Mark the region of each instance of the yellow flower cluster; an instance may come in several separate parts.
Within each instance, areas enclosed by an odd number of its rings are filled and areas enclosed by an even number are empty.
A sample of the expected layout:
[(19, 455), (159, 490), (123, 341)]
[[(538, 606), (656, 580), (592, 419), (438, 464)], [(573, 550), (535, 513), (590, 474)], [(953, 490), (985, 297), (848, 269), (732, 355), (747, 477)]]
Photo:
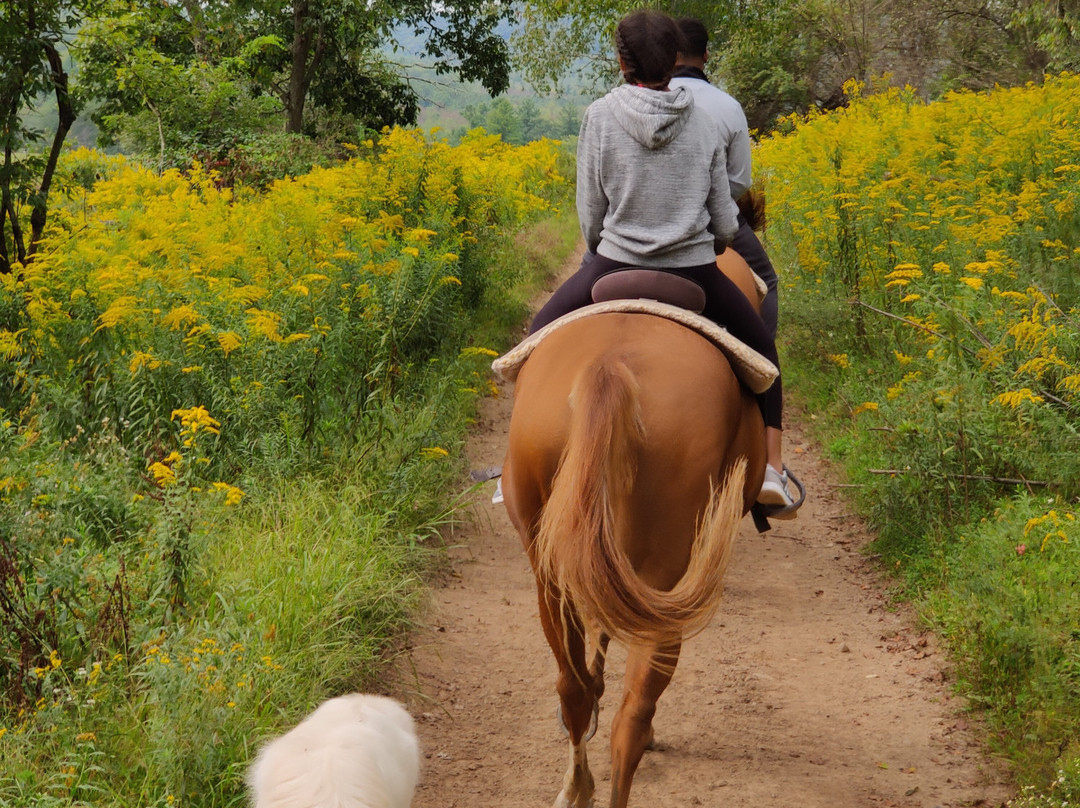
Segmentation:
[(1059, 513), (1057, 509), (1051, 509), (1042, 515), (1029, 519), (1025, 526), (1023, 534), (1026, 540), (1034, 530), (1043, 533), (1039, 552), (1045, 552), (1049, 543), (1056, 540), (1068, 545), (1070, 538), (1069, 532), (1077, 528), (1077, 520), (1075, 514), (1070, 512)]
[[(864, 97), (861, 84), (848, 86), (849, 107), (785, 121), (785, 133), (766, 137), (756, 148), (755, 167), (769, 197), (770, 219), (789, 229), (798, 265), (796, 287), (808, 294), (834, 294), (839, 300), (857, 299), (908, 323), (910, 340), (946, 347), (926, 356), (941, 362), (956, 345), (982, 358), (984, 370), (995, 373), (988, 400), (1011, 409), (1026, 404), (1080, 404), (1080, 355), (1076, 331), (1077, 313), (1058, 301), (1055, 291), (1076, 289), (1070, 278), (1080, 270), (1080, 230), (1080, 76), (1064, 74), (1038, 84), (979, 93), (958, 91), (932, 103), (920, 102), (910, 88), (894, 88)], [(951, 324), (951, 335), (943, 334), (942, 322)]]
[[(0, 292), (26, 301), (26, 327), (0, 331), (0, 356), (69, 376), (69, 367), (85, 367), (114, 394), (127, 390), (143, 411), (152, 395), (162, 402), (158, 423), (168, 418), (165, 400), (206, 400), (207, 387), (227, 388), (241, 402), (227, 418), (246, 412), (255, 420), (271, 395), (291, 395), (280, 375), (306, 361), (326, 363), (329, 343), (347, 357), (357, 344), (374, 344), (392, 355), (396, 347), (381, 336), (387, 330), (404, 339), (436, 308), (471, 295), (489, 281), (476, 246), (494, 234), (507, 232), (564, 198), (568, 182), (558, 171), (558, 145), (546, 140), (517, 148), (477, 129), (454, 147), (419, 130), (392, 129), (352, 150), (349, 162), (276, 183), (264, 192), (220, 187), (217, 176), (198, 165), (160, 175), (134, 164), (81, 149), (65, 158), (68, 166), (107, 164), (106, 179), (50, 212), (49, 226), (33, 264), (0, 279)], [(373, 338), (356, 336), (365, 327), (376, 333)], [(192, 428), (214, 430), (219, 426), (208, 422)]]
[[(461, 244), (457, 228), (478, 229), (488, 226), (492, 208), (508, 209), (518, 218), (547, 206), (548, 189), (566, 184), (556, 169), (556, 150), (550, 142), (515, 148), (477, 132), (457, 147), (427, 140), (421, 131), (397, 129), (387, 132), (366, 159), (359, 157), (344, 165), (275, 184), (267, 193), (258, 196), (217, 187), (214, 176), (195, 165), (187, 175), (173, 170), (160, 176), (132, 164), (114, 167), (112, 179), (99, 183), (77, 207), (57, 209), (39, 257), (24, 273), (33, 325), (26, 333), (0, 332), (0, 351), (10, 355), (28, 340), (46, 340), (51, 322), (90, 307), (98, 330), (123, 329), (143, 337), (157, 329), (213, 338), (199, 341), (198, 349), (232, 353), (248, 341), (285, 339), (297, 330), (279, 331), (292, 322), (289, 310), (300, 298), (333, 292), (342, 262), (359, 261), (372, 271), (392, 271), (405, 258), (417, 258), (436, 242), (441, 249), (431, 258), (452, 265), (458, 256), (447, 244)], [(477, 204), (467, 220), (458, 213), (463, 193)], [(424, 218), (424, 227), (406, 227), (406, 219)], [(70, 159), (89, 159), (84, 150)], [(140, 358), (136, 367), (150, 367)]]

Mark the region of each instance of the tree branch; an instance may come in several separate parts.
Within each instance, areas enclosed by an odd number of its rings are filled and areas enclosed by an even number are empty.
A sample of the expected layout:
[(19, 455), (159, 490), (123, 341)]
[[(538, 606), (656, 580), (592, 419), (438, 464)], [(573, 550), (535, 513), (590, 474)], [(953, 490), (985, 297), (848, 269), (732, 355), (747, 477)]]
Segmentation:
[(929, 333), (942, 339), (947, 339), (947, 335), (922, 324), (909, 319), (872, 306), (858, 299), (852, 299), (851, 302), (857, 305), (889, 318), (894, 319)]
[[(1038, 481), (1019, 478), (1011, 478), (983, 475), (949, 474), (943, 476), (954, 479), (977, 481), (985, 481), (1003, 484), (1046, 487), (1056, 487), (1056, 483), (1045, 481)], [(871, 474), (897, 476), (905, 476), (911, 474), (911, 470), (897, 469), (866, 469)]]

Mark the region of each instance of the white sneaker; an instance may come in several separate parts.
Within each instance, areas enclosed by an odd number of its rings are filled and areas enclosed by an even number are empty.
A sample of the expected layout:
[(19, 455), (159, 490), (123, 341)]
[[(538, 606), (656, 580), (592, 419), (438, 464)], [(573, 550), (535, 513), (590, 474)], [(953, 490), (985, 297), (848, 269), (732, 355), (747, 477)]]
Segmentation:
[(493, 496), (491, 500), (492, 504), (499, 504), (504, 502), (501, 486), (501, 477), (497, 479), (497, 485)]
[(757, 499), (758, 503), (765, 505), (785, 507), (793, 505), (794, 501), (788, 489), (788, 477), (787, 472), (777, 472), (771, 465), (767, 465), (763, 484)]

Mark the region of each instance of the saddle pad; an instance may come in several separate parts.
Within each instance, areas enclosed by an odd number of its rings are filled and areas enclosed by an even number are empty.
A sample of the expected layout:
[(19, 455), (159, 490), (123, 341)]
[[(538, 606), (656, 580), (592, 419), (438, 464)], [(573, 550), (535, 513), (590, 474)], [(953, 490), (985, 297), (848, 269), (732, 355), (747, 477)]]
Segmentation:
[(759, 353), (731, 335), (728, 331), (705, 317), (671, 305), (649, 300), (631, 300), (627, 299), (591, 304), (564, 315), (528, 337), (511, 350), (493, 361), (492, 368), (495, 373), (510, 381), (515, 380), (522, 366), (536, 346), (547, 336), (567, 324), (592, 315), (612, 312), (649, 314), (664, 317), (694, 330), (717, 345), (729, 359), (738, 378), (755, 393), (762, 393), (770, 387), (778, 375), (777, 367)]
[(768, 293), (768, 287), (765, 280), (751, 270), (751, 275), (759, 295), (759, 302), (765, 299)]

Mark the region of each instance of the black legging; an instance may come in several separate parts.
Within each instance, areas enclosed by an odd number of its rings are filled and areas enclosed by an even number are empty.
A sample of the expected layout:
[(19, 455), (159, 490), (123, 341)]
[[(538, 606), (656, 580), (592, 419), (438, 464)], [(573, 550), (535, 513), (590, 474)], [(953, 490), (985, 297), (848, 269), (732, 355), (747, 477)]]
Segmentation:
[[(705, 290), (706, 302), (702, 315), (727, 329), (730, 333), (773, 362), (779, 371), (780, 365), (774, 340), (765, 323), (738, 287), (720, 271), (714, 263), (669, 271), (695, 281)], [(593, 283), (604, 274), (630, 265), (596, 254), (591, 260), (584, 261), (578, 271), (561, 285), (534, 318), (530, 330), (530, 335), (559, 317), (590, 304)], [(772, 386), (758, 397), (766, 426), (782, 429), (782, 385), (779, 375)]]
[(760, 240), (741, 212), (737, 218), (739, 228), (729, 247), (748, 263), (754, 273), (764, 281), (768, 291), (761, 304), (761, 315), (774, 339), (777, 332), (778, 308), (778, 297), (777, 293), (778, 279), (776, 272)]

